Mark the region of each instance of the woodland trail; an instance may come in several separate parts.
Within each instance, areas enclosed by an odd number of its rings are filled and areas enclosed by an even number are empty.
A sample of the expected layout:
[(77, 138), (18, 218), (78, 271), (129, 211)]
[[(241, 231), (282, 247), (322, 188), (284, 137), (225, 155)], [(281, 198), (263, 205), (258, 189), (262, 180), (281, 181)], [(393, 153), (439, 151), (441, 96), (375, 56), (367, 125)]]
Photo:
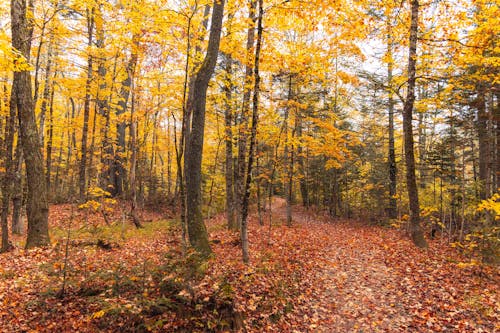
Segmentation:
[[(313, 315), (327, 319), (326, 327), (318, 327), (319, 330), (327, 332), (348, 332), (368, 330), (373, 331), (406, 331), (411, 322), (411, 315), (402, 304), (402, 293), (395, 292), (398, 281), (391, 268), (387, 266), (384, 257), (385, 246), (368, 245), (364, 243), (363, 237), (359, 237), (357, 227), (344, 224), (338, 224), (334, 233), (341, 236), (325, 244), (324, 250), (319, 255), (323, 262), (323, 269), (316, 272), (315, 278), (324, 285), (322, 295), (316, 299), (319, 311)], [(306, 225), (318, 218), (305, 210), (295, 210), (292, 223)], [(284, 220), (286, 219), (286, 203), (278, 200), (273, 207), (275, 214)], [(369, 237), (379, 238), (376, 243), (383, 244), (383, 240), (371, 233)], [(324, 228), (326, 233), (331, 228)]]
[[(283, 258), (299, 262), (299, 270), (303, 269), (301, 289), (296, 299), (298, 305), (280, 321), (285, 331), (339, 332), (499, 332), (500, 306), (498, 299), (498, 271), (490, 271), (488, 277), (480, 277), (474, 269), (459, 269), (457, 253), (447, 245), (432, 240), (428, 250), (419, 250), (400, 232), (393, 229), (367, 225), (356, 221), (336, 220), (309, 212), (300, 207), (294, 207), (292, 231), (299, 236), (290, 240), (290, 232), (282, 229), (272, 236), (271, 244), (276, 249), (288, 249), (282, 252)], [(273, 223), (286, 221), (286, 209), (284, 200), (278, 199), (272, 203)], [(254, 228), (250, 236), (258, 237)], [(274, 327), (268, 327), (268, 331), (274, 331)], [(301, 317), (302, 322), (293, 322)]]
[[(0, 255), (0, 332), (221, 332), (244, 327), (246, 332), (500, 332), (499, 272), (497, 268), (459, 265), (467, 260), (447, 244), (434, 239), (427, 250), (417, 249), (400, 231), (350, 220), (338, 220), (298, 207), (293, 208), (293, 223), (290, 228), (285, 225), (285, 200), (275, 199), (271, 207), (272, 219), (269, 226), (269, 210), (265, 211), (264, 225), (260, 225), (255, 213), (251, 214), (249, 221), (250, 264), (242, 264), (239, 233), (227, 230), (224, 215), (220, 214), (206, 222), (215, 256), (202, 266), (203, 275), (193, 271), (193, 257), (182, 250), (179, 225), (157, 213), (146, 215), (143, 211), (144, 229), (138, 230), (130, 224), (123, 225), (118, 208), (110, 219), (116, 223), (108, 227), (98, 214), (86, 216), (82, 211), (76, 216), (68, 255), (68, 284), (64, 298), (56, 297), (61, 285), (65, 259), (66, 225), (71, 213), (70, 205), (52, 206), (52, 231), (54, 245), (24, 252), (20, 238), (13, 251)], [(111, 248), (95, 247), (97, 237), (109, 240)]]

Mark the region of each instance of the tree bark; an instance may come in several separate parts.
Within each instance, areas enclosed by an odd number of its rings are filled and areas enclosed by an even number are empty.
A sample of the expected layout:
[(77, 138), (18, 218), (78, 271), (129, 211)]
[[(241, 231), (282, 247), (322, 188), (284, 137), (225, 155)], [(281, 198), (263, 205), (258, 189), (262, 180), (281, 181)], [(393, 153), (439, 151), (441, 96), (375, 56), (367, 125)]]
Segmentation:
[(476, 106), (477, 108), (477, 123), (476, 127), (478, 132), (479, 150), (479, 175), (478, 173), (480, 184), (480, 199), (483, 200), (488, 198), (490, 193), (489, 184), (489, 179), (490, 172), (489, 167), (491, 155), (490, 154), (490, 142), (488, 132), (488, 116), (486, 107), (485, 90), (481, 85), (477, 92)]
[(403, 108), (403, 122), (406, 174), (407, 187), (409, 200), (410, 216), (409, 224), (411, 237), (415, 245), (419, 247), (426, 247), (428, 246), (423, 234), (420, 224), (420, 210), (418, 192), (416, 181), (413, 131), (412, 120), (412, 116), (415, 99), (416, 69), (417, 51), (418, 19), (419, 5), (418, 0), (411, 0), (411, 21), (409, 43), (408, 70), (407, 68), (408, 79), (407, 96)]
[(22, 146), (20, 142), (18, 142), (16, 148), (16, 153), (14, 161), (15, 166), (13, 184), (12, 194), (13, 210), (12, 215), (11, 230), (13, 234), (21, 235), (23, 227), (21, 218), (23, 201), (23, 182), (22, 171), (23, 157)]
[(245, 184), (245, 191), (242, 204), (241, 236), (242, 246), (242, 257), (244, 263), (248, 263), (249, 259), (248, 240), (248, 229), (247, 225), (249, 202), (253, 163), (255, 154), (258, 120), (258, 109), (260, 86), (260, 82), (259, 65), (262, 40), (262, 33), (263, 29), (262, 25), (263, 13), (263, 0), (258, 0), (259, 6), (259, 10), (257, 28), (257, 39), (255, 52), (254, 73), (255, 82), (254, 83), (254, 87), (252, 115), (252, 122), (250, 142), (249, 155), (247, 167), (247, 176)]
[[(112, 194), (114, 196), (118, 196), (122, 194), (124, 190), (124, 185), (126, 173), (124, 156), (126, 151), (126, 128), (127, 126), (126, 121), (120, 121), (117, 125), (117, 148), (114, 163), (114, 184)], [(120, 98), (116, 112), (116, 116), (119, 117), (126, 112), (131, 89), (132, 80), (132, 76), (135, 70), (138, 58), (138, 55), (136, 51), (132, 51), (131, 56), (126, 68), (126, 78), (121, 82)], [(134, 50), (137, 46), (138, 40), (138, 36), (134, 34), (133, 38)]]
[(228, 54), (226, 61), (226, 84), (224, 88), (226, 101), (225, 110), (225, 169), (226, 191), (226, 216), (228, 229), (232, 230), (236, 229), (235, 214), (235, 204), (233, 178), (234, 174), (233, 167), (233, 145), (232, 124), (233, 120), (232, 99), (232, 58)]
[[(51, 187), (51, 182), (52, 160), (53, 139), (54, 125), (53, 113), (54, 105), (54, 98), (55, 90), (53, 84), (52, 86), (50, 95), (49, 108), (48, 131), (47, 135), (48, 135), (46, 150), (46, 185), (48, 193), (51, 193), (50, 189)], [(54, 76), (55, 79), (55, 73)]]
[(10, 201), (12, 193), (12, 184), (14, 180), (14, 174), (13, 151), (16, 117), (17, 108), (16, 110), (15, 92), (13, 87), (11, 94), (10, 102), (9, 106), (10, 112), (6, 120), (5, 129), (5, 138), (3, 141), (3, 147), (4, 167), (5, 171), (2, 184), (2, 204), (1, 221), (2, 239), (0, 252), (8, 251), (9, 247), (8, 220)]
[[(36, 123), (31, 84), (31, 75), (29, 70), (14, 72), (13, 90), (19, 121), (20, 136), (25, 160), (28, 187), (27, 202), (28, 230), (26, 248), (30, 248), (50, 244), (48, 232), (48, 203), (41, 147)], [(20, 52), (29, 62), (33, 24), (27, 20), (32, 15), (28, 11), (32, 11), (32, 5), (28, 8), (25, 0), (11, 0), (12, 46)]]
[(87, 63), (87, 76), (85, 88), (84, 112), (81, 145), (81, 155), (79, 169), (79, 192), (80, 200), (84, 200), (86, 196), (86, 178), (87, 156), (88, 127), (90, 111), (91, 87), (93, 72), (93, 57), (90, 49), (92, 46), (93, 40), (94, 18), (94, 7), (90, 11), (87, 9), (88, 48), (89, 53)]
[(394, 125), (394, 101), (392, 89), (393, 71), (393, 63), (392, 50), (393, 46), (392, 35), (392, 28), (390, 22), (388, 22), (387, 43), (387, 52), (389, 60), (387, 66), (387, 78), (389, 90), (388, 93), (388, 155), (389, 181), (389, 198), (388, 217), (392, 219), (397, 218), (397, 201), (396, 197), (397, 183), (397, 171), (395, 150)]
[[(284, 183), (285, 185), (286, 209), (286, 222), (288, 226), (292, 226), (292, 194), (293, 190), (292, 188), (293, 184), (292, 180), (293, 176), (293, 145), (290, 145), (289, 134), (288, 135), (289, 128), (290, 108), (290, 104), (289, 102), (285, 109), (284, 124), (285, 145), (284, 148), (284, 171), (286, 175)], [(289, 72), (288, 85), (288, 102), (292, 101), (293, 97), (292, 76)]]
[(201, 179), (201, 168), (205, 123), (206, 101), (208, 85), (215, 68), (220, 43), (224, 6), (224, 0), (214, 0), (211, 26), (207, 51), (203, 63), (194, 75), (193, 88), (193, 93), (189, 95), (187, 103), (187, 111), (192, 115), (191, 132), (186, 146), (185, 169), (189, 171), (186, 175), (186, 188), (187, 228), (190, 243), (194, 249), (204, 256), (208, 256), (211, 252), (206, 228), (203, 221), (202, 206)]
[(235, 189), (234, 188), (236, 206), (237, 226), (239, 228), (241, 227), (242, 215), (242, 210), (244, 195), (246, 164), (246, 158), (248, 131), (249, 124), (248, 123), (249, 111), (253, 77), (252, 59), (254, 55), (253, 50), (255, 35), (255, 16), (256, 0), (250, 0), (249, 5), (249, 12), (248, 17), (249, 25), (247, 33), (246, 50), (245, 79), (244, 77), (243, 99), (238, 132), (238, 149), (237, 166), (235, 172), (235, 177), (234, 181)]

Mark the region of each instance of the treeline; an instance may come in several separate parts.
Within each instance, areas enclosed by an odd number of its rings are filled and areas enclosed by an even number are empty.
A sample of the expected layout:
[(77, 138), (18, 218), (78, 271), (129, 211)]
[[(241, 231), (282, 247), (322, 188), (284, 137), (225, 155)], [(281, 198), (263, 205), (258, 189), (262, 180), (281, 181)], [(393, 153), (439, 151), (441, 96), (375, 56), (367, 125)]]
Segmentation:
[(478, 212), (479, 205), (493, 195), (500, 185), (498, 55), (498, 6), (487, 1), (445, 3), (385, 2), (316, 1), (312, 2), (259, 0), (216, 2), (195, 0), (181, 3), (143, 0), (111, 2), (96, 0), (42, 0), (34, 5), (23, 0), (11, 0), (11, 17), (5, 3), (1, 21), (10, 22), (12, 34), (2, 29), (0, 72), (1, 81), (0, 106), (3, 250), (8, 248), (8, 216), (12, 214), (11, 232), (21, 233), (20, 218), (23, 204), (28, 214), (29, 246), (47, 244), (47, 202), (95, 201), (108, 196), (132, 201), (131, 221), (140, 226), (134, 209), (145, 204), (177, 206), (184, 227), (184, 238), (209, 253), (203, 219), (225, 209), (230, 229), (242, 230), (243, 247), (249, 205), (255, 202), (260, 222), (264, 223), (273, 195), (287, 199), (287, 224), (293, 224), (291, 205), (298, 204), (339, 217), (355, 217), (386, 224), (407, 222), (415, 237), (422, 238), (420, 226), (453, 240), (462, 239), (478, 226), (497, 229), (493, 206)]

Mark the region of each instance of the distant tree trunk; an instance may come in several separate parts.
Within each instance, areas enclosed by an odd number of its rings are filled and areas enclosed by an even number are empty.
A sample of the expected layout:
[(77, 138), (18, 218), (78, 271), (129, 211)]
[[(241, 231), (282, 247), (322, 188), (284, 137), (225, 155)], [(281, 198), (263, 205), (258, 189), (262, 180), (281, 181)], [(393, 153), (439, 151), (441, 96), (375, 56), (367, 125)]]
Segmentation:
[[(31, 81), (31, 75), (29, 70), (14, 72), (13, 88), (19, 121), (20, 136), (25, 160), (28, 187), (27, 200), (28, 230), (26, 248), (30, 248), (50, 244), (48, 232), (48, 204), (42, 154), (35, 117), (35, 113), (32, 94)], [(12, 48), (18, 50), (29, 62), (33, 24), (27, 20), (32, 14), (26, 11), (32, 11), (32, 6), (28, 9), (26, 5), (26, 0), (11, 0)]]
[[(309, 206), (309, 194), (307, 182), (308, 182), (308, 177), (307, 168), (305, 162), (303, 148), (300, 142), (297, 147), (297, 159), (299, 178), (300, 176), (299, 183), (302, 200), (302, 204), (305, 208)], [(303, 126), (302, 119), (302, 115), (299, 113), (297, 113), (295, 121), (296, 121), (296, 133), (299, 141), (302, 136)]]
[(410, 231), (411, 237), (416, 246), (421, 247), (427, 247), (427, 243), (424, 237), (420, 224), (420, 208), (419, 203), (418, 190), (416, 182), (415, 169), (414, 144), (413, 135), (412, 116), (415, 97), (416, 70), (418, 22), (418, 17), (419, 5), (418, 0), (411, 0), (411, 22), (409, 42), (408, 73), (408, 81), (407, 94), (403, 109), (403, 123), (406, 172), (406, 176), (410, 210)]
[(243, 97), (238, 134), (238, 149), (237, 166), (235, 172), (235, 176), (234, 183), (235, 187), (234, 191), (235, 195), (237, 223), (237, 227), (241, 229), (242, 213), (242, 208), (244, 197), (245, 177), (246, 167), (246, 156), (248, 132), (248, 120), (253, 77), (252, 59), (254, 55), (253, 49), (255, 36), (255, 16), (256, 0), (250, 0), (249, 4), (248, 25), (246, 47), (246, 54), (245, 73), (243, 93)]
[[(125, 177), (126, 175), (124, 158), (126, 150), (126, 129), (127, 125), (126, 121), (120, 121), (117, 125), (117, 150), (115, 155), (114, 168), (115, 181), (112, 193), (114, 197), (122, 194), (124, 190)], [(121, 82), (120, 97), (116, 111), (116, 116), (119, 117), (126, 112), (131, 89), (132, 80), (132, 76), (135, 70), (138, 58), (137, 51), (133, 50), (130, 58), (125, 69), (126, 73), (125, 79)], [(138, 42), (138, 35), (133, 35), (133, 49), (137, 48)]]
[(13, 183), (12, 199), (13, 203), (13, 210), (12, 215), (11, 230), (13, 234), (21, 235), (23, 230), (22, 220), (21, 218), (23, 202), (23, 182), (22, 171), (23, 157), (22, 146), (20, 142), (18, 142), (16, 148), (16, 155), (14, 161), (15, 167)]
[[(137, 160), (138, 151), (137, 138), (137, 121), (134, 117), (135, 105), (135, 96), (132, 91), (131, 111), (130, 122), (130, 145), (131, 151), (129, 179), (131, 196), (131, 208), (130, 215), (134, 224), (136, 228), (142, 228), (142, 225), (137, 215), (136, 209), (137, 207), (137, 186), (136, 182)], [(130, 73), (131, 78), (133, 77), (133, 73)], [(133, 88), (132, 84), (130, 88)]]
[(15, 92), (13, 87), (10, 100), (10, 111), (7, 117), (5, 127), (5, 137), (3, 141), (3, 147), (4, 167), (5, 171), (2, 183), (2, 204), (1, 221), (2, 239), (0, 252), (4, 252), (9, 250), (8, 218), (9, 212), (10, 201), (12, 193), (12, 184), (14, 180), (13, 150), (16, 119), (16, 107)]
[(47, 54), (47, 61), (45, 77), (44, 87), (42, 95), (42, 100), (40, 109), (39, 120), (39, 130), (41, 146), (44, 147), (45, 143), (44, 144), (45, 136), (45, 122), (47, 110), (50, 106), (50, 102), (51, 86), (52, 83), (50, 79), (51, 75), (52, 67), (52, 59), (53, 55), (52, 48), (52, 39), (49, 43)]
[(226, 73), (227, 75), (224, 88), (226, 100), (225, 111), (225, 169), (226, 191), (226, 210), (227, 224), (228, 228), (232, 230), (236, 229), (235, 214), (235, 204), (233, 180), (234, 173), (233, 168), (233, 144), (232, 125), (233, 121), (232, 98), (232, 62), (232, 58), (228, 54), (226, 61)]
[(208, 85), (215, 68), (219, 48), (222, 25), (224, 6), (224, 0), (214, 0), (211, 26), (206, 55), (202, 64), (195, 74), (192, 88), (193, 93), (188, 96), (187, 107), (188, 111), (192, 116), (191, 132), (186, 146), (185, 169), (190, 171), (186, 175), (186, 189), (187, 227), (190, 244), (205, 257), (211, 253), (207, 231), (203, 221), (202, 206), (201, 179), (201, 168), (205, 123), (206, 99)]
[[(264, 227), (263, 213), (262, 204), (262, 181), (261, 172), (262, 172), (260, 163), (261, 155), (260, 157), (261, 152), (261, 148), (259, 143), (257, 143), (256, 154), (256, 166), (257, 178), (256, 182), (257, 187), (256, 192), (257, 190), (257, 205), (259, 224)], [(265, 203), (265, 197), (264, 199), (264, 205)]]
[(249, 259), (248, 244), (248, 230), (247, 225), (249, 202), (253, 163), (255, 153), (258, 121), (258, 109), (260, 86), (260, 80), (259, 67), (260, 55), (262, 40), (262, 34), (263, 28), (262, 24), (263, 14), (263, 0), (258, 0), (259, 6), (259, 10), (257, 28), (257, 39), (255, 52), (254, 73), (255, 80), (254, 85), (252, 120), (249, 155), (247, 167), (247, 176), (245, 184), (245, 191), (243, 199), (242, 210), (241, 236), (242, 246), (242, 257), (244, 263), (248, 263)]
[(389, 198), (388, 217), (392, 219), (397, 218), (397, 201), (396, 197), (397, 183), (397, 171), (395, 149), (394, 126), (394, 101), (392, 89), (393, 72), (392, 51), (393, 46), (392, 37), (392, 28), (390, 22), (388, 22), (387, 45), (387, 52), (389, 60), (387, 66), (387, 79), (389, 88), (388, 97), (388, 134), (389, 138), (388, 147), (388, 156), (389, 178)]
[[(98, 91), (96, 101), (98, 108), (98, 112), (104, 119), (105, 124), (101, 131), (102, 140), (101, 147), (101, 154), (100, 161), (102, 166), (101, 173), (99, 176), (99, 184), (102, 189), (110, 193), (114, 192), (115, 177), (114, 162), (114, 150), (111, 138), (110, 139), (111, 117), (111, 112), (108, 101), (112, 98), (107, 94), (107, 88), (106, 76), (107, 72), (106, 65), (106, 61), (104, 53), (104, 47), (105, 37), (104, 33), (101, 6), (98, 12), (99, 17), (96, 21), (96, 45), (99, 51), (99, 57), (97, 73), (98, 75)], [(116, 60), (115, 58), (114, 69), (114, 73), (116, 70)]]
[[(292, 180), (293, 176), (293, 158), (293, 145), (290, 145), (289, 135), (288, 133), (289, 129), (290, 107), (290, 103), (288, 103), (285, 110), (284, 121), (284, 134), (285, 138), (284, 155), (284, 163), (283, 163), (285, 175), (286, 175), (284, 182), (285, 187), (286, 207), (286, 221), (288, 226), (291, 226), (292, 222), (292, 194), (293, 190), (292, 188), (293, 184)], [(293, 97), (292, 76), (290, 72), (288, 80), (288, 102), (292, 101)]]
[(90, 49), (93, 45), (94, 14), (94, 7), (89, 11), (87, 8), (87, 17), (88, 45), (89, 51), (87, 65), (87, 76), (85, 88), (84, 112), (81, 145), (81, 154), (79, 170), (79, 192), (80, 200), (84, 200), (86, 196), (86, 179), (87, 157), (88, 125), (89, 121), (91, 92), (91, 87), (93, 72), (93, 57)]
[[(47, 135), (48, 135), (46, 151), (46, 185), (48, 193), (51, 193), (50, 189), (51, 187), (51, 182), (52, 160), (53, 137), (54, 127), (53, 111), (54, 107), (54, 96), (55, 90), (53, 84), (50, 95), (49, 108), (48, 131)], [(55, 74), (54, 77), (55, 79)]]
[(478, 173), (480, 184), (480, 199), (483, 200), (489, 197), (490, 192), (489, 183), (489, 178), (490, 172), (489, 167), (491, 155), (490, 154), (490, 142), (488, 132), (488, 116), (486, 106), (485, 89), (481, 86), (477, 92), (476, 105), (478, 113), (477, 114), (477, 123), (476, 127), (478, 132), (479, 150), (479, 175)]

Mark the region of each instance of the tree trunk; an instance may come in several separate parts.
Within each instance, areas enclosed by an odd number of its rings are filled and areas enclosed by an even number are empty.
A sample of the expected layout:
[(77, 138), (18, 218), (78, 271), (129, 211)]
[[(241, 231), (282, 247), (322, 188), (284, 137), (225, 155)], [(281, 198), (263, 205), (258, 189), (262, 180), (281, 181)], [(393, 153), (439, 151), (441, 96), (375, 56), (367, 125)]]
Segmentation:
[(12, 215), (11, 230), (13, 234), (20, 235), (22, 234), (23, 228), (21, 216), (22, 212), (23, 198), (23, 182), (22, 171), (23, 157), (22, 146), (20, 142), (18, 142), (16, 148), (16, 155), (14, 161), (15, 166), (13, 188), (12, 192), (13, 210)]
[(409, 42), (408, 73), (408, 81), (407, 94), (403, 109), (403, 122), (406, 174), (410, 211), (410, 219), (409, 224), (411, 237), (416, 246), (421, 247), (427, 247), (427, 243), (424, 237), (420, 224), (420, 210), (418, 192), (416, 181), (413, 132), (412, 120), (412, 116), (415, 99), (416, 67), (417, 51), (418, 17), (419, 5), (418, 0), (411, 0), (411, 22)]
[(6, 120), (5, 129), (5, 138), (3, 142), (3, 147), (4, 167), (5, 171), (2, 184), (2, 204), (1, 221), (2, 239), (0, 252), (6, 252), (9, 248), (8, 220), (10, 201), (12, 193), (12, 184), (14, 180), (14, 174), (13, 151), (16, 117), (16, 107), (15, 92), (13, 87), (11, 94), (10, 103), (10, 112)]
[(479, 175), (478, 173), (480, 184), (480, 199), (483, 200), (489, 198), (490, 189), (488, 188), (490, 171), (489, 169), (490, 159), (490, 142), (488, 134), (488, 116), (486, 108), (486, 101), (485, 96), (486, 92), (484, 88), (480, 87), (477, 92), (476, 106), (478, 111), (477, 118), (477, 125), (476, 125), (478, 133), (479, 149)]
[[(31, 75), (29, 70), (14, 72), (13, 89), (19, 120), (20, 136), (26, 165), (28, 189), (27, 202), (28, 230), (26, 248), (30, 248), (50, 244), (48, 232), (48, 204), (42, 154), (35, 117), (35, 113), (32, 94)], [(32, 14), (27, 12), (26, 0), (11, 0), (12, 47), (22, 54), (29, 62), (33, 24), (27, 20)]]
[[(124, 158), (126, 150), (126, 128), (127, 126), (126, 121), (120, 121), (117, 125), (117, 149), (114, 162), (114, 169), (115, 181), (112, 193), (113, 196), (118, 196), (122, 194), (124, 190), (124, 184), (126, 175)], [(138, 41), (138, 35), (133, 35), (133, 50), (130, 58), (126, 68), (126, 78), (121, 82), (120, 97), (116, 111), (116, 116), (119, 117), (125, 113), (127, 109), (127, 104), (129, 99), (132, 81), (132, 76), (135, 70), (138, 58), (138, 53), (134, 51), (137, 47)]]
[(235, 214), (235, 204), (233, 180), (234, 173), (233, 168), (233, 145), (232, 124), (233, 120), (232, 101), (232, 59), (228, 54), (226, 61), (226, 83), (224, 88), (226, 100), (225, 111), (225, 169), (226, 191), (226, 210), (227, 224), (228, 228), (232, 230), (236, 229)]
[(396, 197), (397, 183), (397, 171), (395, 150), (394, 125), (394, 101), (392, 89), (393, 71), (393, 63), (392, 50), (393, 46), (392, 37), (392, 28), (390, 22), (388, 22), (387, 45), (388, 62), (387, 69), (387, 78), (389, 90), (388, 93), (388, 134), (389, 138), (388, 143), (388, 157), (389, 179), (389, 198), (388, 217), (392, 219), (397, 218), (397, 201)]
[(299, 183), (302, 200), (302, 205), (305, 207), (309, 207), (309, 203), (308, 174), (307, 166), (305, 162), (303, 148), (301, 144), (300, 145), (300, 140), (302, 136), (303, 127), (302, 120), (302, 114), (297, 113), (295, 121), (296, 121), (296, 132), (299, 142), (297, 146), (297, 160), (299, 177)]
[(90, 49), (93, 43), (94, 14), (94, 7), (90, 11), (87, 9), (88, 44), (87, 44), (89, 53), (87, 63), (87, 76), (85, 88), (84, 112), (81, 145), (81, 154), (79, 170), (79, 192), (80, 200), (85, 200), (86, 194), (86, 178), (87, 156), (88, 127), (90, 111), (91, 87), (93, 72), (93, 57)]
[[(293, 145), (290, 145), (289, 135), (288, 133), (289, 129), (290, 107), (290, 103), (286, 107), (284, 119), (284, 133), (285, 137), (284, 156), (284, 171), (286, 175), (284, 183), (285, 185), (286, 209), (286, 222), (289, 227), (292, 223), (292, 194), (293, 190), (292, 187), (293, 169)], [(288, 102), (292, 102), (293, 96), (292, 79), (292, 75), (290, 72), (289, 76), (288, 87)]]
[(219, 48), (222, 25), (224, 6), (224, 0), (214, 0), (211, 26), (208, 45), (206, 55), (202, 64), (195, 74), (193, 84), (193, 93), (189, 95), (187, 103), (187, 111), (192, 115), (191, 134), (186, 146), (185, 169), (190, 172), (185, 175), (186, 181), (186, 187), (187, 229), (190, 243), (198, 252), (207, 257), (211, 252), (206, 228), (203, 221), (202, 206), (201, 179), (201, 168), (205, 123), (206, 99), (208, 85), (215, 68)]
[[(52, 160), (53, 137), (54, 127), (53, 111), (54, 107), (54, 96), (55, 90), (53, 84), (50, 95), (49, 109), (48, 130), (47, 136), (48, 135), (46, 151), (46, 185), (48, 193), (51, 193), (50, 189), (51, 187), (51, 182)], [(55, 74), (54, 77), (55, 79)]]
[(254, 73), (255, 82), (254, 83), (253, 105), (252, 114), (252, 124), (251, 131), (249, 155), (247, 167), (247, 176), (245, 184), (245, 191), (242, 204), (241, 236), (242, 246), (242, 257), (244, 263), (248, 263), (249, 259), (248, 244), (248, 230), (247, 225), (249, 202), (250, 192), (250, 188), (252, 177), (252, 171), (256, 145), (257, 130), (258, 122), (258, 109), (260, 86), (260, 80), (259, 67), (260, 55), (262, 40), (262, 33), (263, 29), (262, 25), (263, 13), (263, 0), (258, 0), (259, 6), (259, 10), (257, 28), (257, 39), (255, 52)]
[(44, 144), (45, 136), (45, 122), (47, 110), (48, 106), (50, 109), (50, 102), (51, 86), (52, 82), (50, 80), (52, 68), (52, 39), (49, 43), (47, 54), (47, 61), (44, 86), (41, 105), (40, 109), (39, 120), (39, 130), (41, 146), (44, 147), (45, 143)]
[(238, 149), (237, 166), (235, 172), (235, 177), (234, 181), (235, 185), (235, 190), (234, 188), (236, 207), (237, 227), (240, 228), (242, 219), (242, 209), (244, 197), (245, 176), (246, 168), (246, 156), (248, 132), (248, 117), (252, 87), (253, 76), (252, 59), (254, 55), (253, 50), (255, 35), (255, 16), (256, 0), (250, 0), (249, 7), (249, 15), (248, 19), (249, 25), (247, 33), (246, 50), (246, 58), (245, 71), (243, 99), (238, 134)]
[[(137, 121), (134, 117), (135, 105), (135, 96), (132, 91), (131, 111), (130, 124), (130, 144), (131, 152), (130, 165), (129, 178), (131, 197), (131, 209), (130, 214), (133, 223), (136, 228), (142, 228), (142, 225), (138, 217), (136, 212), (137, 204), (137, 186), (136, 182), (137, 160), (138, 149), (137, 140)], [(131, 79), (133, 74), (130, 73)], [(133, 88), (132, 84), (130, 88)]]

